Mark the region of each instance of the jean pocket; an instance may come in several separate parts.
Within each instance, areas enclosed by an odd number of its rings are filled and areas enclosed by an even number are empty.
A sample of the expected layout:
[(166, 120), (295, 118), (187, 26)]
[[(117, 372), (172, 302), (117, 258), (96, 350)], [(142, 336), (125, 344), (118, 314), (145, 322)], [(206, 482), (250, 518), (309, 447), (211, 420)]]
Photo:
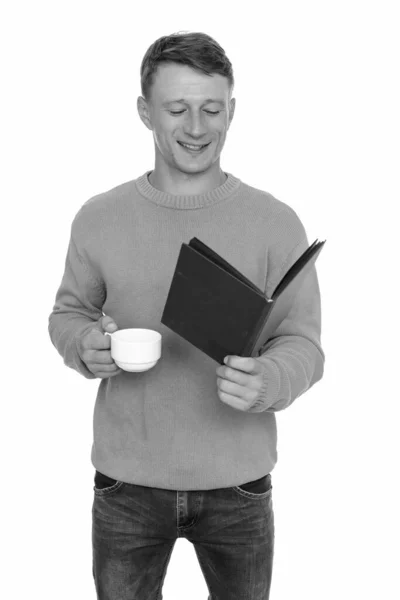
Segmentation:
[(116, 491), (122, 487), (123, 483), (122, 481), (115, 480), (96, 470), (94, 478), (94, 485), (93, 489), (95, 494), (103, 496), (108, 495)]
[(239, 493), (247, 497), (262, 498), (266, 497), (271, 492), (272, 488), (271, 478), (271, 474), (267, 474), (259, 479), (236, 486), (233, 489)]

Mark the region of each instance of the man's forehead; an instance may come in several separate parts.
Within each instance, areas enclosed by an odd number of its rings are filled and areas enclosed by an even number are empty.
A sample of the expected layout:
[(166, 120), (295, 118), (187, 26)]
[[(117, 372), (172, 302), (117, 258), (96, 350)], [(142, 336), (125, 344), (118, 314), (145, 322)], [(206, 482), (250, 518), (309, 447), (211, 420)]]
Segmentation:
[(212, 74), (211, 76), (197, 72), (188, 67), (180, 65), (163, 65), (163, 68), (159, 70), (154, 82), (159, 97), (163, 104), (174, 102), (198, 103), (209, 102), (216, 102), (224, 105), (228, 94), (229, 88), (227, 79), (219, 74)]

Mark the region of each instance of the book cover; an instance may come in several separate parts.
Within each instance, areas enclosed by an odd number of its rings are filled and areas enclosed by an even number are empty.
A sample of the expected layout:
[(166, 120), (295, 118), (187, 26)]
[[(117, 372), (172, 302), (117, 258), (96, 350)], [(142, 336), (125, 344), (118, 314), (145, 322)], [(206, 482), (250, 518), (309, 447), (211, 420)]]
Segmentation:
[(291, 304), (304, 278), (312, 267), (325, 242), (315, 241), (290, 268), (280, 281), (270, 299), (252, 282), (212, 249), (194, 236), (188, 244), (182, 244), (162, 316), (161, 322), (196, 347), (221, 364), (226, 355), (249, 356), (259, 356), (264, 346), (275, 330), (289, 312)]

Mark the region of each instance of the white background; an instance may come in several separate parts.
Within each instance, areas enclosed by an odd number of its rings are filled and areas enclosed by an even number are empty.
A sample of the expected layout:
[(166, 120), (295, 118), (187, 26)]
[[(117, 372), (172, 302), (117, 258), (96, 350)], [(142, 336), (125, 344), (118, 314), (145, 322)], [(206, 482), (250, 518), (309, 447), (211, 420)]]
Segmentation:
[[(139, 67), (146, 49), (160, 36), (183, 30), (207, 32), (221, 44), (235, 68), (237, 109), (221, 158), (221, 167), (251, 185), (267, 191), (294, 208), (305, 225), (310, 240), (328, 240), (317, 265), (322, 297), (323, 325), (322, 342), (326, 355), (325, 378), (277, 417), (279, 461), (273, 473), (276, 544), (271, 600), (399, 599), (399, 400), (398, 369), (399, 343), (397, 276), (399, 259), (399, 20), (395, 13), (396, 2), (289, 0), (238, 3), (213, 1), (111, 2), (82, 0), (78, 2), (14, 2), (2, 9), (0, 38), (2, 63), (1, 153), (2, 363), (1, 477), (2, 483), (2, 594), (7, 600), (37, 597), (46, 600), (95, 599), (91, 560), (91, 519), (93, 468), (90, 461), (93, 407), (99, 380), (87, 380), (65, 365), (47, 335), (48, 320), (62, 276), (71, 222), (81, 205), (92, 196), (139, 176), (154, 166), (153, 137), (137, 115), (136, 101), (140, 93)], [(164, 600), (207, 600), (207, 588), (191, 544), (182, 539), (176, 543), (164, 585)]]

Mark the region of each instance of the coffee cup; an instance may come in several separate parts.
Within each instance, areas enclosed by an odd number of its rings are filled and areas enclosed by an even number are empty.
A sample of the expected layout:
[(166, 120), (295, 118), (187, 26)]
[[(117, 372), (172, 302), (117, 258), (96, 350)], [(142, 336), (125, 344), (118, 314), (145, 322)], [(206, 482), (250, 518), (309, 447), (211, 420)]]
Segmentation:
[(122, 329), (110, 334), (111, 340), (111, 355), (115, 363), (122, 369), (126, 371), (135, 372), (145, 371), (153, 367), (157, 362), (161, 356), (161, 343), (162, 337), (160, 333), (151, 329), (133, 328)]

